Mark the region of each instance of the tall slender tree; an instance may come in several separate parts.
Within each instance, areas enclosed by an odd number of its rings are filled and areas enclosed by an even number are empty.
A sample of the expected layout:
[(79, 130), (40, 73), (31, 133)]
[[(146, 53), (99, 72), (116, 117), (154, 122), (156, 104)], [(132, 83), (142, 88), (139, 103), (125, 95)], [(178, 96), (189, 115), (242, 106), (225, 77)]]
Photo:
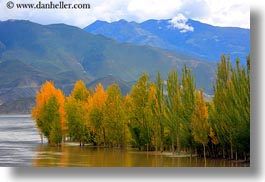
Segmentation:
[(154, 112), (158, 122), (159, 130), (159, 135), (160, 151), (162, 152), (164, 149), (164, 135), (165, 119), (164, 115), (165, 111), (164, 100), (164, 86), (163, 81), (161, 77), (160, 72), (158, 72), (155, 87), (156, 85), (155, 99), (156, 103), (156, 107), (154, 108)]
[(125, 148), (129, 140), (129, 136), (128, 123), (125, 119), (124, 102), (124, 100), (119, 87), (117, 84), (112, 84), (114, 85), (110, 85), (107, 89), (107, 96), (105, 108), (104, 113), (104, 121), (106, 128), (106, 141), (108, 145), (113, 146), (117, 146), (121, 148)]
[(149, 121), (147, 116), (150, 111), (147, 106), (148, 100), (148, 96), (150, 85), (148, 81), (148, 76), (145, 72), (143, 74), (132, 88), (130, 95), (132, 100), (132, 106), (133, 104), (132, 111), (133, 115), (131, 120), (130, 129), (135, 143), (140, 149), (146, 147), (148, 151), (148, 146), (150, 146), (151, 142), (151, 134), (152, 136), (151, 129), (151, 125)]
[(43, 116), (45, 121), (49, 123), (49, 125), (47, 125), (51, 128), (47, 128), (48, 133), (47, 137), (50, 143), (58, 145), (60, 145), (63, 137), (62, 126), (60, 122), (59, 104), (55, 96), (52, 96), (44, 106), (43, 109)]
[(88, 89), (87, 89), (85, 84), (83, 80), (78, 80), (75, 84), (73, 89), (71, 93), (71, 98), (72, 96), (75, 100), (82, 101), (87, 101), (89, 94)]
[(90, 117), (91, 126), (93, 133), (94, 137), (93, 142), (97, 144), (98, 145), (102, 144), (105, 146), (106, 135), (104, 119), (104, 110), (105, 104), (107, 97), (107, 95), (102, 85), (103, 84), (98, 83), (100, 84), (96, 85), (95, 91), (93, 97), (91, 102), (90, 100), (91, 105), (90, 107), (91, 109), (90, 114), (89, 118)]
[(182, 70), (182, 80), (181, 95), (182, 105), (183, 103), (181, 118), (182, 116), (181, 123), (181, 128), (180, 132), (181, 136), (181, 141), (183, 145), (190, 148), (190, 151), (192, 155), (192, 152), (194, 142), (192, 134), (191, 122), (192, 120), (192, 115), (194, 111), (195, 102), (195, 98), (194, 94), (195, 92), (195, 87), (194, 78), (189, 69), (184, 64), (184, 68)]
[(156, 91), (157, 93), (156, 87), (154, 83), (150, 83), (150, 87), (148, 95), (148, 102), (147, 107), (148, 107), (150, 111), (147, 116), (148, 117), (147, 119), (149, 120), (152, 127), (151, 131), (152, 135), (151, 144), (155, 147), (155, 151), (158, 151), (159, 143), (159, 135), (160, 131), (159, 126), (159, 122), (156, 113), (157, 104), (156, 95)]
[(192, 124), (191, 122), (192, 128), (192, 134), (194, 138), (195, 142), (196, 142), (203, 145), (204, 156), (205, 166), (206, 168), (206, 145), (208, 144), (209, 138), (210, 126), (208, 120), (208, 110), (205, 102), (203, 96), (203, 91), (196, 91), (195, 97), (196, 95), (196, 100), (195, 109), (192, 115)]
[(68, 133), (70, 138), (74, 141), (78, 141), (80, 144), (80, 146), (84, 145), (85, 143), (89, 141), (89, 133), (87, 124), (88, 116), (86, 110), (87, 101), (88, 97), (88, 91), (83, 81), (81, 80), (80, 80), (76, 82), (71, 94), (67, 99), (65, 106), (66, 113), (66, 117), (68, 122)]
[(175, 148), (175, 144), (177, 147), (177, 152), (180, 153), (180, 126), (182, 110), (182, 105), (180, 95), (180, 87), (177, 72), (175, 68), (174, 71), (173, 71), (168, 74), (167, 85), (167, 95), (165, 103), (166, 103), (166, 110), (165, 114), (167, 119), (167, 124), (170, 131), (172, 147), (172, 151), (174, 154)]
[(245, 156), (249, 154), (250, 138), (249, 134), (250, 132), (250, 88), (249, 71), (250, 61), (248, 56), (247, 61), (247, 69), (241, 66), (238, 59), (237, 62), (236, 67), (232, 67), (230, 62), (230, 58), (223, 55), (221, 61), (221, 62), (218, 66), (216, 82), (214, 89), (214, 96), (213, 100), (214, 104), (214, 116), (215, 120), (212, 126), (218, 138), (224, 149), (229, 146), (230, 150), (230, 158), (234, 160), (234, 153), (236, 154), (235, 158), (237, 159), (237, 155), (238, 151), (242, 153), (243, 152)]

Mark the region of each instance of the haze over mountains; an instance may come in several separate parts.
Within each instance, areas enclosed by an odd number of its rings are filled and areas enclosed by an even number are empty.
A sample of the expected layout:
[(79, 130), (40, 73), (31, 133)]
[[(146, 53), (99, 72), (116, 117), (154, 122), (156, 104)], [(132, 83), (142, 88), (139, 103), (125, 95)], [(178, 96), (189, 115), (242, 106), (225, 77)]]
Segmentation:
[[(131, 86), (139, 77), (144, 71), (148, 73), (151, 80), (154, 80), (159, 70), (165, 80), (168, 72), (176, 68), (180, 74), (184, 64), (191, 68), (194, 74), (197, 88), (203, 88), (208, 95), (213, 93), (212, 86), (215, 76), (216, 62), (206, 62), (213, 59), (203, 59), (206, 54), (180, 50), (190, 46), (195, 50), (199, 34), (193, 37), (194, 43), (187, 43), (184, 47), (179, 44), (174, 44), (175, 39), (184, 34), (191, 34), (190, 32), (175, 34), (173, 29), (170, 36), (167, 29), (163, 31), (154, 27), (156, 20), (151, 20), (141, 24), (140, 30), (139, 28), (140, 24), (123, 21), (116, 22), (117, 26), (103, 22), (97, 21), (85, 30), (64, 24), (42, 25), (28, 21), (19, 20), (0, 21), (0, 113), (28, 113), (34, 104), (34, 99), (36, 92), (41, 84), (46, 80), (53, 80), (56, 86), (64, 90), (67, 95), (71, 89), (76, 80), (83, 79), (88, 86), (93, 86), (101, 81), (105, 87), (112, 83), (118, 83), (124, 95), (129, 91)], [(245, 42), (234, 37), (234, 35), (240, 34), (236, 31), (243, 32), (240, 37), (245, 36), (247, 40), (250, 35), (245, 35), (245, 29), (229, 28), (233, 42), (238, 42), (234, 49), (239, 48), (235, 52), (242, 56), (245, 52)], [(111, 35), (94, 35), (96, 30), (106, 31)], [(122, 27), (127, 27), (129, 24), (128, 32)], [(195, 27), (194, 33), (199, 29)], [(218, 34), (220, 41), (222, 36)], [(119, 35), (121, 38), (114, 38)], [(171, 35), (172, 42), (166, 40), (170, 40)]]
[(97, 21), (86, 27), (84, 29), (93, 34), (100, 34), (114, 39), (120, 42), (127, 42), (137, 44), (147, 45), (177, 51), (203, 60), (216, 62), (220, 60), (220, 55), (225, 54), (230, 54), (232, 61), (239, 57), (244, 63), (246, 57), (250, 52), (250, 30), (246, 29), (231, 27), (218, 27), (203, 23), (180, 16), (176, 19), (154, 20), (148, 20), (141, 23), (132, 22), (128, 22), (125, 20), (109, 23), (104, 21)]

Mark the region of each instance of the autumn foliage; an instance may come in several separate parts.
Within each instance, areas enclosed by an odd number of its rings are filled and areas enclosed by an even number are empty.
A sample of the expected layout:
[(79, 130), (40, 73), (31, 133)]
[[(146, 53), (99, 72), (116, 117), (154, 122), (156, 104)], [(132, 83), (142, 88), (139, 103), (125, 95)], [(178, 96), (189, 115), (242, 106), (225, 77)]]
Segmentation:
[(61, 140), (63, 136), (63, 133), (67, 130), (64, 107), (65, 97), (63, 93), (60, 89), (56, 89), (54, 86), (53, 82), (46, 81), (41, 87), (39, 92), (37, 92), (36, 99), (36, 106), (33, 108), (32, 113), (32, 117), (36, 119), (36, 124), (41, 134), (47, 137), (48, 141), (54, 143), (52, 137), (56, 135), (56, 133), (51, 133), (53, 132), (57, 132), (61, 133), (61, 138), (57, 139), (57, 140), (56, 144), (61, 143)]
[(36, 96), (36, 105), (32, 111), (32, 115), (41, 134), (45, 136), (51, 144), (59, 144), (63, 141), (68, 141), (79, 142), (81, 147), (86, 144), (100, 146), (125, 148), (129, 145), (147, 151), (153, 150), (160, 151), (168, 150), (179, 154), (183, 152), (201, 155), (214, 157), (223, 157), (233, 159), (243, 158), (248, 161), (250, 152), (250, 80), (249, 76), (250, 70), (250, 58), (247, 59), (247, 68), (239, 66), (239, 61), (234, 68), (228, 58), (222, 55), (222, 59), (218, 66), (216, 81), (214, 85), (214, 95), (212, 100), (205, 100), (204, 93), (202, 90), (198, 91), (195, 85), (194, 78), (191, 70), (184, 65), (180, 79), (176, 70), (169, 73), (167, 79), (163, 80), (159, 72), (158, 73), (155, 82), (150, 82), (147, 73), (143, 73), (127, 95), (123, 96), (118, 84), (112, 84), (105, 89), (100, 83), (93, 88), (87, 88), (84, 82), (80, 80), (76, 82), (70, 95), (66, 98), (60, 89), (55, 88), (52, 82), (46, 81), (41, 87)]

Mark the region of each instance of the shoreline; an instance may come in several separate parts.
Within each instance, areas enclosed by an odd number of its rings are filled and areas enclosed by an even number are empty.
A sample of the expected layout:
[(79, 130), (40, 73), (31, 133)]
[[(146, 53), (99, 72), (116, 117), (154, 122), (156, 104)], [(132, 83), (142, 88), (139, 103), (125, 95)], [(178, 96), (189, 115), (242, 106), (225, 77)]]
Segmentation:
[[(109, 147), (99, 146), (95, 146), (91, 144), (85, 144), (85, 146), (80, 147), (78, 142), (64, 142), (66, 143), (62, 143), (62, 147), (66, 146), (67, 147), (72, 147), (89, 148), (93, 148), (113, 150), (120, 151), (128, 151), (129, 153), (142, 154), (158, 156), (163, 156), (171, 158), (195, 158), (195, 157), (204, 159), (197, 154), (192, 154), (192, 157), (190, 153), (183, 153), (177, 154), (175, 151), (173, 155), (172, 156), (172, 152), (168, 151), (162, 151), (164, 152), (156, 151), (141, 151), (137, 149), (139, 148), (127, 147), (125, 148), (127, 149), (123, 149), (116, 147)], [(214, 158), (210, 157), (207, 157), (207, 160), (218, 161), (227, 161), (235, 163), (245, 163), (250, 164), (250, 161), (245, 161), (241, 159), (237, 160), (233, 159), (232, 160), (230, 159), (218, 157)], [(47, 143), (43, 143), (43, 145), (50, 145)]]

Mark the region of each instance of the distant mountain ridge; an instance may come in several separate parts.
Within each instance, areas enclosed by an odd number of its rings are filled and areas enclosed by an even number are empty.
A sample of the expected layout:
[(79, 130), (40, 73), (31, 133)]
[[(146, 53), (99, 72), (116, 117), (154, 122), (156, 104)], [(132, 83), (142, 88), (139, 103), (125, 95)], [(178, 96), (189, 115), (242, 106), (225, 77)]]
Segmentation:
[(194, 72), (197, 88), (203, 88), (208, 94), (212, 94), (212, 84), (215, 78), (215, 74), (216, 64), (199, 60), (194, 57), (173, 51), (166, 50), (145, 45), (137, 45), (129, 43), (121, 43), (101, 35), (94, 35), (82, 29), (64, 24), (42, 25), (28, 21), (20, 20), (0, 21), (0, 113), (9, 113), (13, 112), (20, 113), (30, 112), (36, 92), (39, 88), (41, 84), (48, 80), (54, 81), (55, 85), (63, 90), (67, 96), (77, 80), (83, 79), (88, 86), (93, 86), (101, 81), (105, 87), (110, 84), (118, 83), (124, 95), (130, 90), (130, 86), (136, 81), (143, 72), (147, 72), (153, 81), (156, 76), (159, 70), (165, 80), (168, 72), (176, 68), (180, 74), (184, 63)]
[[(110, 23), (98, 20), (84, 28), (87, 31), (94, 34), (100, 34), (118, 41), (121, 42), (127, 42), (136, 44), (147, 45), (177, 51), (203, 60), (217, 62), (222, 54), (230, 54), (232, 62), (238, 57), (244, 64), (246, 56), (250, 54), (250, 30), (241, 28), (231, 27), (219, 27), (206, 24), (190, 19), (183, 21), (176, 21), (177, 25), (175, 28), (172, 19), (166, 19), (164, 20), (148, 20), (141, 23), (131, 22), (127, 22), (125, 19)], [(186, 32), (185, 28), (190, 28)]]

